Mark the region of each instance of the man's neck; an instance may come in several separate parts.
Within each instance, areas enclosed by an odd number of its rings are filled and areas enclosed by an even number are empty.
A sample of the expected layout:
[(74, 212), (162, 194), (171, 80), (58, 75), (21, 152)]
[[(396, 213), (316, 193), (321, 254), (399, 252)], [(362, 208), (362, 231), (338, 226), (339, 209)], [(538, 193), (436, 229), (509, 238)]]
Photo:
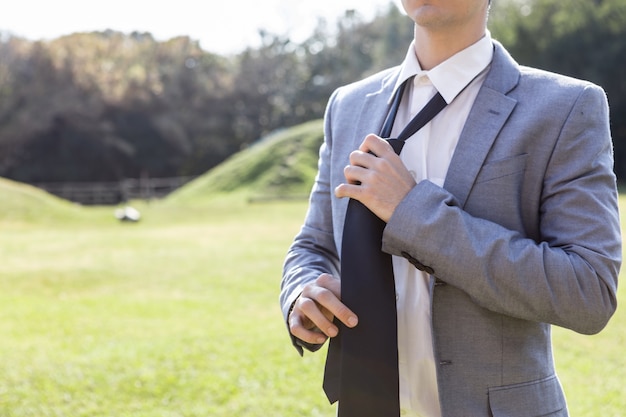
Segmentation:
[(486, 28), (484, 27), (469, 31), (465, 33), (445, 31), (440, 32), (431, 30), (427, 30), (416, 25), (415, 30), (415, 51), (422, 70), (429, 70), (435, 67), (462, 50), (470, 46), (482, 38), (485, 34)]

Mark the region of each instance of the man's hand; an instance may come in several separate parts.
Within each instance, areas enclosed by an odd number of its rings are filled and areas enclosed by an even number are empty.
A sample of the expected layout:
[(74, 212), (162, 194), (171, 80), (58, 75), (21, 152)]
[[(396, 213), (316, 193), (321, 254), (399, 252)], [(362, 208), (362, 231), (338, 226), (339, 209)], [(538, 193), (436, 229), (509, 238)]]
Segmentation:
[(328, 274), (322, 274), (313, 282), (304, 287), (303, 291), (296, 301), (288, 319), (290, 331), (294, 336), (305, 342), (313, 344), (322, 344), (330, 337), (336, 336), (339, 330), (332, 322), (335, 316), (348, 327), (355, 327), (358, 322), (357, 316), (340, 301), (340, 280)]
[(350, 164), (343, 171), (348, 183), (340, 184), (335, 190), (335, 195), (340, 198), (347, 197), (358, 200), (384, 221), (388, 222), (396, 208), (403, 199), (416, 184), (415, 180), (406, 168), (400, 158), (387, 141), (375, 135), (369, 134), (358, 149), (350, 154)]

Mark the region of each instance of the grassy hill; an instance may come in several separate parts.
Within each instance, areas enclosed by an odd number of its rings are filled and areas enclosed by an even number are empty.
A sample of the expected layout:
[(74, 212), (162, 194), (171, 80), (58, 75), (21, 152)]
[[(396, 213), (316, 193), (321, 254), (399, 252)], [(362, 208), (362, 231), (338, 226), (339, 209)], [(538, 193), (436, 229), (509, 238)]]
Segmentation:
[(218, 194), (240, 192), (250, 199), (263, 198), (282, 198), (308, 195), (317, 169), (318, 150), (323, 140), (323, 126), (321, 120), (316, 120), (271, 134), (250, 147), (236, 154), (220, 165), (173, 193), (167, 198), (168, 202), (187, 204), (205, 200)]
[[(317, 170), (318, 151), (323, 139), (322, 120), (317, 120), (267, 135), (252, 146), (236, 154), (215, 168), (170, 195), (164, 202), (166, 206), (186, 206), (214, 199), (215, 196), (230, 194), (242, 200), (296, 198), (307, 196)], [(34, 223), (55, 222), (60, 223), (104, 220), (108, 221), (112, 218), (109, 207), (83, 207), (52, 195), (36, 187), (6, 179), (0, 177), (0, 221), (6, 223)], [(143, 209), (146, 203), (136, 202)]]
[(85, 213), (83, 208), (65, 200), (56, 197), (38, 188), (25, 184), (9, 180), (4, 178), (0, 178), (0, 217), (0, 221), (37, 223), (47, 221), (69, 221), (83, 218)]

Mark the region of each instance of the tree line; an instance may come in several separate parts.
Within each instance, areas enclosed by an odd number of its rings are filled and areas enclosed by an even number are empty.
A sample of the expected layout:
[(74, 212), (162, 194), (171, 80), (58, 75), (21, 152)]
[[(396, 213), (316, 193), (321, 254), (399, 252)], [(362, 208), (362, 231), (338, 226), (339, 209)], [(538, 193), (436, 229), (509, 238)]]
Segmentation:
[[(261, 45), (227, 57), (201, 49), (198, 42), (185, 36), (159, 42), (148, 33), (121, 33), (113, 31), (74, 34), (46, 42), (26, 40), (4, 34), (0, 36), (0, 176), (30, 183), (64, 181), (117, 181), (127, 178), (190, 176), (202, 174), (269, 132), (322, 117), (327, 99), (335, 88), (402, 61), (413, 34), (412, 22), (392, 4), (370, 20), (366, 20), (355, 10), (348, 11), (332, 25), (322, 19), (308, 39), (296, 44), (289, 37), (259, 30)], [(566, 3), (555, 0), (495, 0), (490, 17), (491, 35), (505, 44), (519, 62), (594, 81), (605, 88), (610, 100), (617, 175), (626, 174), (626, 85), (622, 74), (626, 58), (626, 0), (571, 0)]]

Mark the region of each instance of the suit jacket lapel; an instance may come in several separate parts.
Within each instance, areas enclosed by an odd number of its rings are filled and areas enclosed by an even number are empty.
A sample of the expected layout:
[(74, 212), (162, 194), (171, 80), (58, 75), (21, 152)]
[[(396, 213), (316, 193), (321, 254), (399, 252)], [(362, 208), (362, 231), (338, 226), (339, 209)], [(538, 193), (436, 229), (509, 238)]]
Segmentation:
[(357, 149), (368, 134), (379, 134), (389, 111), (391, 97), (393, 93), (396, 80), (400, 73), (399, 69), (392, 72), (386, 77), (382, 81), (380, 88), (376, 91), (366, 94), (359, 113), (359, 119), (356, 124), (355, 133), (353, 137), (353, 148)]
[(454, 195), (463, 207), (476, 178), (494, 141), (516, 105), (518, 101), (505, 95), (517, 85), (520, 74), (517, 64), (499, 43), (494, 41), (494, 55), (490, 70), (478, 94), (460, 137), (447, 173), (444, 188)]

